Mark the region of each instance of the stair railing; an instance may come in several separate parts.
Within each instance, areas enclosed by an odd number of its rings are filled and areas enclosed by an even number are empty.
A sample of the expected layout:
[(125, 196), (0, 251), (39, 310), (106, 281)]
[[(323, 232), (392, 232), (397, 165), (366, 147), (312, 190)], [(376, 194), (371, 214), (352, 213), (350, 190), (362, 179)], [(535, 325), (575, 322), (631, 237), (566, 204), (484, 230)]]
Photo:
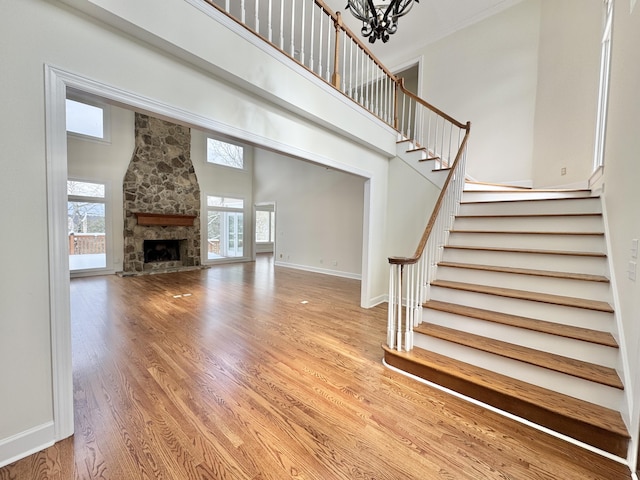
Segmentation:
[(429, 285), (434, 275), (437, 264), (442, 258), (443, 249), (459, 207), (465, 181), (467, 143), (470, 132), (470, 123), (467, 123), (465, 133), (438, 199), (413, 257), (389, 257), (390, 266), (388, 312), (387, 344), (389, 348), (401, 351), (410, 351), (413, 347), (413, 328), (422, 323), (422, 304), (430, 298)]
[(388, 334), (387, 342), (389, 347), (408, 351), (413, 348), (413, 328), (421, 322), (422, 303), (428, 298), (428, 286), (459, 204), (465, 177), (467, 139), (470, 132), (470, 123), (463, 124), (406, 89), (402, 79), (394, 75), (372, 54), (361, 40), (344, 24), (340, 13), (335, 13), (321, 0), (202, 0), (264, 40), (306, 69), (341, 92), (398, 131), (398, 140), (409, 143), (409, 150), (423, 150), (423, 160), (433, 160), (433, 169), (451, 168), (433, 212), (413, 257), (390, 257), (390, 264)]

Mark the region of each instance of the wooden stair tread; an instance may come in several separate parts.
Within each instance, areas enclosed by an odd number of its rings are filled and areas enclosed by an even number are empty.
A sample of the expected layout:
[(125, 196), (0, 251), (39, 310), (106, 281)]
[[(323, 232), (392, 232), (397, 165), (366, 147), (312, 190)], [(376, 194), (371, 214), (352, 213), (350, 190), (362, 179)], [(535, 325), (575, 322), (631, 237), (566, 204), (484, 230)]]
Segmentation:
[(622, 382), (614, 369), (562, 356), (525, 347), (518, 345), (433, 324), (424, 323), (414, 329), (414, 331), (436, 338), (508, 358), (594, 382), (620, 389), (624, 389)]
[(606, 254), (599, 252), (566, 251), (558, 250), (550, 250), (530, 249), (514, 248), (492, 247), (473, 246), (455, 245), (445, 245), (444, 248), (447, 249), (472, 250), (489, 251), (497, 252), (518, 253), (543, 254), (558, 255), (568, 255), (592, 257), (601, 257), (605, 258)]
[(630, 436), (619, 412), (540, 387), (416, 347), (410, 352), (398, 352), (383, 345), (386, 363), (491, 405), (587, 443), (624, 458)]
[(525, 235), (547, 235), (560, 236), (564, 235), (569, 236), (604, 236), (604, 232), (572, 232), (552, 231), (548, 232), (542, 231), (516, 231), (494, 230), (460, 230), (452, 229), (449, 233), (472, 234), (479, 234), (518, 235), (516, 234)]
[[(506, 203), (538, 202), (551, 201), (577, 200), (596, 199), (600, 197), (588, 196), (578, 196), (574, 197), (563, 197), (541, 198), (519, 199), (499, 199), (483, 200), (461, 201), (461, 205), (485, 204)], [(498, 194), (503, 192), (497, 191), (488, 191), (492, 194)], [(532, 191), (527, 191), (526, 193), (537, 192), (534, 190)], [(547, 191), (536, 191), (542, 193), (547, 193)], [(549, 193), (559, 193), (563, 191), (557, 191)], [(508, 194), (513, 192), (504, 192)], [(568, 191), (571, 192), (578, 192), (576, 191)]]
[(543, 270), (519, 268), (465, 263), (442, 261), (437, 266), (495, 272), (516, 274), (545, 277), (595, 282), (606, 283), (610, 283), (607, 277), (599, 275), (585, 274), (566, 272), (560, 272)]
[(535, 319), (492, 311), (434, 300), (424, 302), (423, 307), (425, 308), (458, 315), (461, 315), (482, 320), (544, 333), (583, 341), (610, 347), (618, 348), (618, 344), (612, 335), (608, 332), (600, 331), (556, 323)]
[(596, 216), (600, 217), (603, 215), (600, 213), (521, 213), (517, 214), (515, 213), (513, 214), (486, 214), (464, 215), (457, 215), (456, 218), (508, 218), (512, 217), (517, 218), (524, 218), (557, 217), (577, 217)]
[(609, 313), (613, 313), (613, 309), (608, 303), (600, 301), (542, 293), (497, 287), (442, 280), (431, 281), (432, 286), (493, 295), (559, 305), (598, 311)]

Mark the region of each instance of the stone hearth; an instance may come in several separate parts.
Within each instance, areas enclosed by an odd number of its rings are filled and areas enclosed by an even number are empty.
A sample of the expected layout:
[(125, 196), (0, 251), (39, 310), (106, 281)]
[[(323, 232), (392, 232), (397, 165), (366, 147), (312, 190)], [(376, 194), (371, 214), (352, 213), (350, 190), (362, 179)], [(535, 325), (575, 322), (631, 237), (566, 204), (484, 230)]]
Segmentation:
[[(200, 189), (190, 155), (191, 133), (189, 128), (142, 114), (135, 113), (135, 149), (123, 182), (125, 228), (124, 233), (124, 257), (123, 274), (156, 273), (184, 268), (200, 267), (201, 263), (200, 244)], [(144, 240), (180, 241), (180, 260), (145, 262)], [(140, 214), (165, 215), (173, 221), (146, 222), (137, 220)], [(187, 220), (175, 223), (175, 218), (183, 216)]]

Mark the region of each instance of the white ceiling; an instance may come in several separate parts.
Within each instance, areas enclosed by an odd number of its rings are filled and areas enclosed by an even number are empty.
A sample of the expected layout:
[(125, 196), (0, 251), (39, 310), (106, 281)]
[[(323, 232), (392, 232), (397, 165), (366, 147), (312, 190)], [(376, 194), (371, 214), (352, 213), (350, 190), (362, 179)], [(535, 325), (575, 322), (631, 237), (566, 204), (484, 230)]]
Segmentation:
[[(399, 50), (411, 45), (412, 49), (429, 44), (454, 32), (486, 18), (514, 5), (523, 0), (420, 0), (405, 17), (400, 18), (397, 32), (391, 36), (389, 42), (384, 44), (379, 40), (373, 45), (368, 44), (367, 38), (365, 41), (374, 54), (390, 67), (394, 67), (393, 62)], [(360, 35), (361, 23), (352, 16), (345, 8), (348, 0), (325, 0), (326, 4), (334, 11), (342, 12), (345, 23), (356, 34)]]

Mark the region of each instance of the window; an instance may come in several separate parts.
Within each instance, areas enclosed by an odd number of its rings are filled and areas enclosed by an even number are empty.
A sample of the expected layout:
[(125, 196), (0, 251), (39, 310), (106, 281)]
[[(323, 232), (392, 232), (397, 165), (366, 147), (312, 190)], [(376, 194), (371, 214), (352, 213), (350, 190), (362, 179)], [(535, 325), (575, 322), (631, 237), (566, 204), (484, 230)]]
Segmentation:
[(263, 210), (256, 210), (256, 217), (255, 221), (256, 225), (256, 243), (273, 243), (275, 240), (275, 212)]
[(108, 140), (107, 131), (107, 107), (96, 104), (92, 104), (68, 98), (66, 101), (66, 130), (70, 133), (89, 137), (102, 140)]
[(244, 213), (244, 200), (239, 198), (215, 196), (207, 196), (207, 243), (208, 259), (212, 260), (231, 257), (240, 257), (244, 256), (243, 249)]
[(68, 223), (69, 263), (70, 271), (106, 268), (106, 243), (105, 184), (69, 180), (67, 184), (68, 202)]
[(611, 60), (611, 48), (613, 17), (613, 0), (604, 0), (604, 13), (601, 58), (598, 105), (595, 138), (594, 170), (604, 166), (605, 137), (606, 133), (608, 100)]
[(239, 169), (244, 169), (244, 148), (241, 146), (209, 138), (207, 140), (207, 162), (209, 163), (231, 167)]

